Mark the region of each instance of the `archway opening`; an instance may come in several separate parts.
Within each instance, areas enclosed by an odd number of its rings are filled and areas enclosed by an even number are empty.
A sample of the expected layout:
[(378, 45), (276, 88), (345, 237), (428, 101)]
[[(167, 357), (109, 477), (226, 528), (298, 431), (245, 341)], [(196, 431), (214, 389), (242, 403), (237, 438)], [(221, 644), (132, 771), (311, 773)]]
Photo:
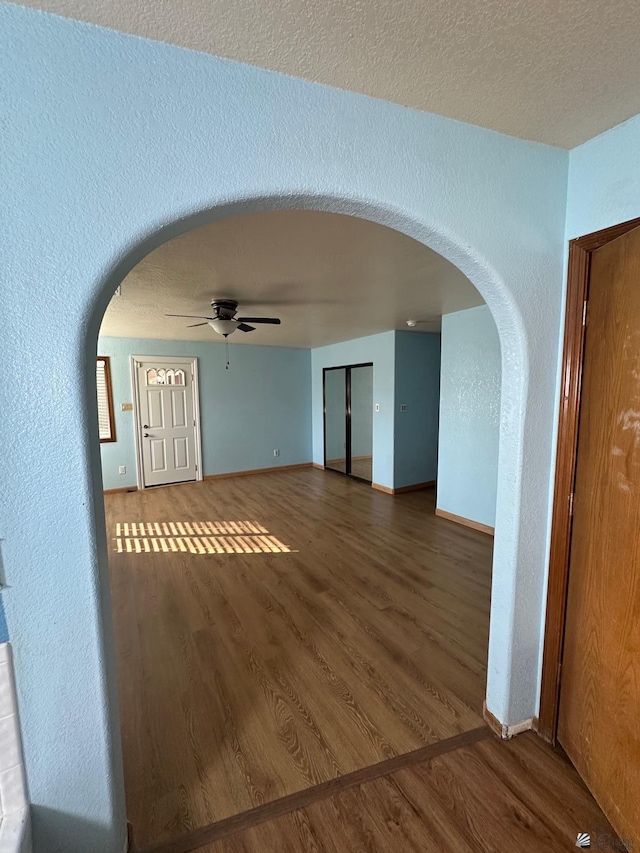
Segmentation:
[[(485, 529), (494, 527), (501, 373), (498, 332), (479, 292), (455, 266), (411, 237), (365, 219), (295, 209), (285, 212), (244, 214), (186, 231), (150, 252), (121, 279), (104, 317), (97, 354), (110, 359), (115, 441), (102, 445), (103, 486), (119, 493), (107, 496), (107, 543), (112, 580), (129, 814), (139, 846), (147, 847), (286, 795), (480, 725), (485, 686), (492, 544)], [(178, 364), (161, 365), (157, 358), (197, 358), (202, 460), (196, 482), (155, 490), (144, 487), (144, 446), (139, 396), (164, 385), (172, 408)], [(372, 491), (311, 468), (229, 477), (262, 468), (327, 463), (326, 394), (320, 395), (320, 371), (350, 362), (373, 345)], [(167, 313), (203, 314), (215, 297), (236, 297), (243, 307), (282, 315), (281, 336), (268, 338), (271, 328), (259, 329), (259, 343), (230, 341), (230, 370), (225, 370), (226, 353), (208, 325), (183, 333), (187, 320), (165, 318)], [(454, 511), (474, 491), (467, 475), (474, 462), (484, 463), (481, 478), (490, 515), (474, 518), (477, 508)], [(301, 427), (290, 440), (304, 455), (266, 465), (279, 429)], [(152, 775), (163, 789), (151, 793), (167, 810), (143, 825), (150, 805), (139, 798)], [(424, 405), (429, 376), (440, 378), (440, 335), (445, 333), (443, 392)], [(133, 356), (148, 357), (143, 387), (130, 384)], [(476, 418), (481, 416), (487, 459), (478, 455)], [(270, 369), (288, 370), (286, 382), (268, 383)], [(438, 478), (441, 506), (433, 489), (409, 490)], [(441, 432), (425, 440), (434, 410)], [(182, 825), (185, 791), (193, 815)], [(462, 611), (452, 604), (464, 586)], [(350, 531), (349, 556), (344, 555), (345, 529)], [(486, 532), (455, 524), (465, 519)], [(427, 470), (431, 460), (436, 476), (414, 472)], [(282, 270), (282, 258), (299, 266)], [(265, 437), (255, 458), (256, 436)], [(292, 350), (276, 361), (275, 350)], [(303, 415), (306, 381), (308, 418)], [(452, 566), (461, 572), (452, 585)]]

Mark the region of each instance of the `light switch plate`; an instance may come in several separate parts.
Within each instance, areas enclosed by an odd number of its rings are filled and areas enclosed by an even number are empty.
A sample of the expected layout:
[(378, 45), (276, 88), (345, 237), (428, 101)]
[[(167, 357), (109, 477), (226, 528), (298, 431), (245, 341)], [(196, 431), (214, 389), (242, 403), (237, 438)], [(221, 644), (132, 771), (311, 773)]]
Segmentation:
[(121, 410), (124, 411), (132, 411), (133, 409), (133, 403), (122, 403), (121, 406)]

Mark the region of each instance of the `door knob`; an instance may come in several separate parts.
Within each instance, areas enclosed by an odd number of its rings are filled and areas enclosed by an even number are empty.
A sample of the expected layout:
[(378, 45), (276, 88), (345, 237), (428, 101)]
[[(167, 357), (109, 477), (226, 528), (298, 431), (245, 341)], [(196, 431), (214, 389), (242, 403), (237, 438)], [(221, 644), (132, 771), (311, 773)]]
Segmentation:
[(149, 434), (145, 432), (143, 435), (144, 438), (149, 437)]

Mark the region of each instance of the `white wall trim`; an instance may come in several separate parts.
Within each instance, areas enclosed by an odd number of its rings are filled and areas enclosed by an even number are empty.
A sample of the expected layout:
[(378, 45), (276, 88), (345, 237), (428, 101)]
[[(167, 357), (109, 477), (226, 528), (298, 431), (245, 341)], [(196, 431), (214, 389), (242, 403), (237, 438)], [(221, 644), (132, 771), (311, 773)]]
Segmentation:
[(0, 644), (0, 853), (28, 853), (31, 849), (31, 842), (25, 773), (22, 752), (11, 648), (9, 643)]
[(198, 358), (180, 356), (130, 355), (131, 382), (134, 410), (134, 438), (136, 461), (137, 486), (140, 490), (145, 489), (140, 424), (139, 399), (138, 362), (153, 361), (170, 364), (179, 363), (189, 367), (192, 378), (192, 391), (195, 425), (195, 448), (197, 468), (196, 475), (196, 481), (201, 481), (203, 477), (201, 430), (201, 421), (199, 397), (198, 366)]

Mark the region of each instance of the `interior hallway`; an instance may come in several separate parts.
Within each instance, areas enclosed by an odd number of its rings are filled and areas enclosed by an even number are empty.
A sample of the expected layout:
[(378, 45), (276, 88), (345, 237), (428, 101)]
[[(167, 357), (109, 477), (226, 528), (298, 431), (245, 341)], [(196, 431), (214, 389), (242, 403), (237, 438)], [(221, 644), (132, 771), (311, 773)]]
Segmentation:
[(137, 850), (147, 849), (255, 807), (482, 726), (488, 632), (492, 538), (435, 517), (433, 489), (391, 497), (332, 473), (305, 469), (106, 496), (128, 814)]

